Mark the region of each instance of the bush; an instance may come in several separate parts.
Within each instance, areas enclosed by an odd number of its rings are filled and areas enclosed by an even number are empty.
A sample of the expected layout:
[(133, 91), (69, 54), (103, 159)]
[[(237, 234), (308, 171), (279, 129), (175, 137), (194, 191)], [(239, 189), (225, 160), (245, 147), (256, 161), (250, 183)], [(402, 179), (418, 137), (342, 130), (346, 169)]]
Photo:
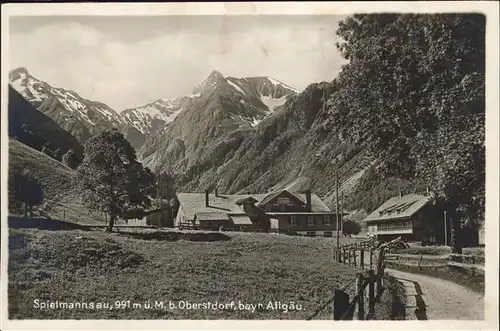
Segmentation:
[(13, 173), (9, 180), (9, 202), (13, 202), (14, 209), (20, 210), (22, 204), (24, 207), (23, 213), (25, 217), (28, 217), (28, 211), (31, 217), (33, 206), (41, 205), (44, 199), (44, 190), (42, 185), (37, 178), (35, 178), (28, 170), (22, 170)]

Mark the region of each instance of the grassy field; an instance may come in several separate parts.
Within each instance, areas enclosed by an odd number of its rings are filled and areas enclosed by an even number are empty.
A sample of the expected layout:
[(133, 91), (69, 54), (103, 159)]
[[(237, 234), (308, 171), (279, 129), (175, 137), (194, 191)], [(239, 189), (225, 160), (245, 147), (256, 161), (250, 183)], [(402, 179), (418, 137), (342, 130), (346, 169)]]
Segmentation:
[(45, 192), (45, 198), (49, 200), (65, 194), (71, 189), (71, 181), (74, 175), (74, 170), (40, 152), (21, 143), (14, 139), (9, 138), (9, 173), (19, 170), (27, 169), (43, 184)]
[[(398, 254), (431, 255), (435, 256), (442, 255), (449, 255), (452, 251), (450, 246), (425, 246), (413, 245), (407, 249), (398, 250)], [(485, 251), (484, 247), (468, 247), (463, 249), (463, 254), (466, 255), (474, 256), (477, 262), (476, 263), (484, 263), (485, 257)]]
[[(252, 233), (215, 233), (210, 235), (199, 233), (144, 230), (107, 234), (103, 232), (79, 229), (53, 231), (34, 229), (9, 229), (9, 319), (96, 319), (109, 318), (132, 319), (305, 319), (330, 298), (335, 287), (342, 287), (354, 279), (356, 271), (332, 262), (332, 239), (299, 237)], [(156, 301), (171, 302), (177, 304), (182, 301), (193, 303), (229, 303), (262, 304), (262, 308), (254, 310), (224, 309), (190, 309), (178, 307), (171, 309), (146, 309), (148, 301), (153, 307)], [(106, 309), (40, 309), (47, 300), (63, 302), (105, 302), (111, 306)], [(267, 304), (275, 301), (300, 306), (301, 310), (271, 309)], [(332, 318), (329, 307), (315, 318)], [(134, 303), (140, 303), (143, 308), (133, 307)]]

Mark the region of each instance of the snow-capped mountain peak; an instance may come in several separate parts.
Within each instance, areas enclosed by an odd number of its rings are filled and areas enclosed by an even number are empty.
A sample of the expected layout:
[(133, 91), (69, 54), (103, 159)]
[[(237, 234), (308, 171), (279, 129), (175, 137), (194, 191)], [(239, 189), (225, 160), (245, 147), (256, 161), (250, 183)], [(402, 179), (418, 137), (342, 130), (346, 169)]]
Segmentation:
[(125, 110), (120, 114), (126, 118), (128, 122), (142, 133), (146, 135), (157, 130), (166, 123), (171, 123), (182, 110), (183, 105), (185, 101), (185, 98), (176, 99), (159, 99), (143, 106), (138, 107)]
[(200, 84), (195, 87), (193, 91), (193, 94), (201, 93), (211, 91), (215, 89), (218, 85), (226, 83), (226, 79), (225, 78), (219, 71), (213, 70), (207, 78)]
[(300, 93), (300, 91), (284, 83), (269, 76), (267, 77), (266, 77), (272, 84), (276, 86), (277, 85), (283, 86), (285, 88), (295, 92), (296, 93)]
[(9, 74), (10, 85), (28, 101), (40, 111), (55, 120), (61, 127), (71, 133), (82, 142), (88, 138), (94, 133), (104, 128), (115, 127), (121, 127), (124, 123), (120, 115), (103, 103), (88, 100), (80, 96), (75, 92), (67, 89), (54, 87), (43, 81), (32, 76), (26, 68), (22, 67), (12, 70)]

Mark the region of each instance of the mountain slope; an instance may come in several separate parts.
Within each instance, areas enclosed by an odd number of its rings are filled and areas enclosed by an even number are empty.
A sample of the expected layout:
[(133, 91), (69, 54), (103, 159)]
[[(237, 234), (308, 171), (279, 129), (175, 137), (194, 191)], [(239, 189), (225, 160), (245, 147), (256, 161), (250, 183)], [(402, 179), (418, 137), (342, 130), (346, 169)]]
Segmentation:
[(74, 136), (81, 142), (83, 142), (97, 132), (103, 129), (114, 127), (121, 128), (125, 123), (121, 116), (105, 104), (99, 102), (91, 101), (80, 96), (75, 92), (61, 88), (56, 88), (30, 75), (25, 68), (18, 68), (10, 72), (9, 77), (11, 85), (29, 102), (33, 105), (40, 111), (51, 118), (63, 128)]
[(279, 100), (283, 102), (297, 93), (281, 84), (273, 84), (267, 77), (245, 78), (224, 78), (218, 71), (213, 71), (208, 78), (195, 88), (191, 97), (184, 98), (183, 109), (172, 122), (145, 142), (139, 153), (140, 157), (147, 166), (161, 170), (169, 169), (181, 173), (202, 163), (211, 163), (212, 152), (217, 154), (214, 160), (226, 156), (227, 152), (238, 146), (246, 134), (261, 121), (269, 116), (282, 105), (275, 104), (271, 109), (262, 100), (263, 96), (269, 100)]
[(9, 85), (8, 120), (8, 126), (9, 136), (17, 139), (27, 145), (40, 151), (43, 145), (48, 142), (55, 151), (58, 148), (60, 155), (64, 154), (67, 150), (72, 149), (80, 156), (83, 154), (83, 148), (76, 138), (63, 129), (49, 117), (40, 112), (22, 96)]
[(58, 196), (67, 194), (71, 189), (71, 184), (75, 171), (61, 163), (34, 149), (25, 145), (13, 138), (9, 138), (9, 175), (22, 170), (27, 170), (40, 181), (44, 188), (45, 199), (48, 200), (54, 199)]
[[(221, 192), (232, 193), (244, 191), (261, 192), (272, 189), (291, 187), (297, 190), (312, 188), (329, 202), (333, 201), (333, 160), (342, 154), (343, 160), (338, 162), (344, 172), (342, 192), (352, 191), (360, 177), (375, 159), (363, 152), (361, 148), (344, 143), (325, 121), (324, 92), (330, 93), (333, 89), (332, 84), (324, 83), (311, 85), (299, 95), (285, 85), (267, 77), (235, 79), (230, 77), (226, 79), (217, 73), (213, 73), (194, 92), (203, 93), (201, 97), (188, 107), (162, 132), (145, 143), (140, 152), (143, 162), (153, 169), (171, 174), (176, 178), (176, 185), (179, 190), (196, 191), (218, 187)], [(276, 100), (277, 107), (272, 108), (262, 100)], [(238, 108), (245, 103), (253, 106)], [(281, 105), (277, 100), (285, 100)], [(220, 88), (229, 85), (233, 88)]]

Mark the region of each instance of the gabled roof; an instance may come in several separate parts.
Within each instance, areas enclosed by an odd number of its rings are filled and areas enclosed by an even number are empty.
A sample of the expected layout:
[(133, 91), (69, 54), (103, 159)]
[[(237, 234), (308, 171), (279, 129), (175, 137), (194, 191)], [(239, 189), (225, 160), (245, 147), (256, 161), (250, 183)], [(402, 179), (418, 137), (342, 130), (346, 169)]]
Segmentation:
[[(258, 194), (230, 195), (220, 194), (216, 196), (212, 193), (209, 194), (209, 207), (205, 206), (205, 193), (177, 193), (177, 197), (179, 201), (179, 205), (183, 210), (187, 219), (193, 220), (196, 213), (213, 213), (236, 214), (244, 214), (243, 207), (238, 205), (237, 203), (247, 199), (252, 198), (257, 202), (269, 199), (269, 196), (277, 197), (282, 191), (264, 194)], [(315, 194), (311, 194), (312, 212), (329, 212), (330, 210), (322, 200)], [(306, 202), (306, 195), (304, 194), (294, 193), (288, 192), (305, 204)]]
[(246, 203), (255, 203), (259, 201), (251, 196), (249, 197), (240, 199), (236, 201), (237, 206), (238, 205), (242, 205)]
[(422, 208), (429, 203), (430, 199), (429, 197), (417, 194), (408, 194), (401, 197), (397, 196), (390, 199), (383, 204), (379, 207), (373, 212), (364, 219), (363, 222), (388, 220), (397, 219), (407, 218), (412, 216)]
[[(311, 192), (311, 211), (314, 212), (329, 212), (331, 211), (329, 207), (325, 204), (321, 198), (315, 194)], [(305, 204), (306, 204), (306, 194), (292, 192), (288, 192), (291, 194), (296, 197), (300, 200)]]
[(186, 216), (186, 218), (192, 220), (196, 213), (212, 213), (214, 212), (228, 214), (244, 214), (243, 206), (239, 206), (235, 203), (239, 200), (247, 198), (251, 196), (258, 200), (262, 199), (266, 195), (228, 195), (220, 194), (216, 197), (213, 193), (209, 193), (209, 206), (205, 207), (205, 193), (176, 193), (177, 197), (179, 201), (179, 205), (183, 210)]
[[(300, 193), (290, 192), (286, 190), (282, 190), (276, 192), (268, 193), (268, 195), (257, 204), (261, 206), (269, 202), (279, 196), (283, 194), (288, 194), (297, 199), (304, 204), (306, 204), (306, 194)], [(331, 211), (321, 199), (315, 194), (311, 192), (311, 208), (312, 212), (327, 212)]]

